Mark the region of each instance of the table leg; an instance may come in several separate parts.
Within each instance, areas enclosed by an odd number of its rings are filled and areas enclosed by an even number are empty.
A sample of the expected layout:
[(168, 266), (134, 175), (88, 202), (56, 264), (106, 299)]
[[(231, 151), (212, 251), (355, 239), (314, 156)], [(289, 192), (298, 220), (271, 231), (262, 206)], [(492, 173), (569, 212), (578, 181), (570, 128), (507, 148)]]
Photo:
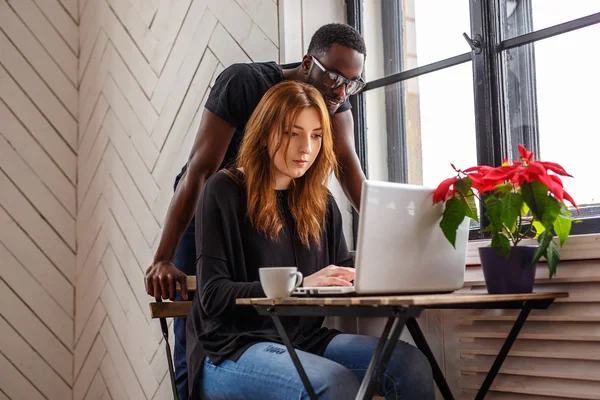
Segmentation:
[[(395, 319), (393, 316), (388, 319), (374, 353), (372, 357), (366, 372), (365, 376), (361, 385), (361, 389), (363, 389), (363, 386), (368, 385), (373, 379), (373, 374), (377, 366), (377, 362), (381, 354)], [(358, 397), (360, 400), (360, 391)], [(364, 393), (361, 394), (364, 396)]]
[(532, 302), (524, 302), (523, 307), (500, 351), (493, 364), (484, 381), (475, 398), (475, 400), (479, 400), (484, 399), (502, 365), (527, 318), (532, 308)]
[[(394, 317), (389, 318), (379, 341), (375, 352), (371, 360), (356, 397), (357, 400), (371, 399), (375, 391), (378, 377), (383, 373), (391, 357), (393, 350), (395, 347), (406, 322), (407, 316), (403, 309)], [(393, 322), (393, 328), (390, 328)]]
[(420, 328), (415, 318), (410, 318), (406, 321), (406, 325), (416, 345), (424, 354), (428, 359), (432, 368), (434, 380), (440, 392), (445, 400), (455, 400), (442, 371), (437, 362), (427, 342), (425, 337)]
[(273, 310), (269, 312), (278, 332), (282, 339), (286, 347), (294, 365), (298, 373), (310, 399), (313, 400), (317, 400), (317, 396), (309, 380), (303, 367), (291, 342), (277, 314), (275, 314)]

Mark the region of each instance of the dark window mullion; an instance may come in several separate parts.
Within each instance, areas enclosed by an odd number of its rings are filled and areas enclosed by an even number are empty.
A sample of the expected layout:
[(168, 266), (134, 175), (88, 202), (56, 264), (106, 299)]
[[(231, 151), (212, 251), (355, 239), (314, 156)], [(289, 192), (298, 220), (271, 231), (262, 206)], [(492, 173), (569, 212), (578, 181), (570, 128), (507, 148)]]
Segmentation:
[(503, 156), (506, 152), (507, 142), (504, 138), (503, 132), (502, 113), (504, 106), (499, 84), (501, 76), (500, 59), (497, 51), (500, 35), (497, 19), (494, 16), (495, 6), (493, 1), (481, 0), (474, 0), (470, 2), (471, 25), (471, 38), (481, 37), (482, 51), (478, 54), (473, 54), (473, 76), (475, 111), (475, 123), (477, 154), (478, 164), (496, 166), (501, 165)]
[[(477, 55), (474, 51), (472, 64), (473, 72), (474, 106), (477, 159), (479, 165), (499, 166), (502, 162), (503, 155), (507, 153), (508, 142), (505, 133), (505, 127), (503, 119), (504, 101), (502, 94), (502, 77), (501, 60), (498, 48), (500, 41), (500, 28), (496, 1), (480, 0), (472, 0), (470, 4), (471, 30), (471, 38), (479, 40), (481, 44), (481, 51)], [(482, 231), (489, 223), (484, 214), (483, 204), (480, 208), (480, 230), (471, 232), (470, 239), (482, 239), (489, 236)]]
[[(365, 96), (362, 92), (354, 96), (350, 96), (350, 100), (354, 123), (354, 135), (355, 149), (363, 171), (368, 180), (368, 151), (366, 133), (366, 111)], [(363, 24), (363, 17), (362, 0), (347, 0), (347, 23), (356, 29), (362, 34), (364, 33)], [(356, 244), (358, 233), (359, 219), (359, 215), (353, 207), (352, 209), (352, 229), (353, 243)]]
[[(535, 73), (534, 45), (526, 45), (500, 52), (505, 79), (502, 86), (505, 99), (505, 121), (507, 125), (510, 141), (510, 148), (512, 152), (505, 155), (513, 160), (518, 158), (517, 144), (522, 144), (539, 157), (539, 140), (537, 106), (537, 95)], [(518, 2), (510, 15), (506, 15), (506, 7), (501, 7), (501, 20), (504, 21), (501, 28), (504, 33), (503, 37), (507, 36), (508, 30), (513, 34), (520, 35), (533, 30), (533, 17), (531, 0), (523, 0)]]
[[(350, 100), (354, 122), (354, 134), (356, 151), (360, 161), (363, 172), (368, 178), (368, 159), (366, 133), (366, 120), (365, 99), (364, 94), (362, 92), (354, 96), (350, 96)], [(347, 0), (347, 23), (356, 29), (362, 34), (363, 30), (362, 0)]]
[(430, 73), (438, 71), (471, 61), (471, 53), (467, 52), (459, 55), (442, 60), (433, 63), (403, 71), (368, 82), (363, 90), (366, 91), (376, 89), (382, 87), (387, 86)]
[[(385, 91), (386, 125), (387, 137), (388, 181), (393, 182), (404, 183), (408, 182), (408, 170), (405, 119), (405, 95), (403, 82), (386, 86)], [(400, 2), (391, 2), (383, 1), (381, 10), (383, 42), (384, 75), (387, 76), (403, 70), (403, 49), (402, 11)]]
[(531, 28), (528, 32), (512, 38), (502, 41), (500, 45), (500, 49), (503, 50), (512, 48), (540, 40), (545, 39), (596, 24), (600, 23), (600, 13), (596, 13), (584, 17), (569, 21), (546, 28), (531, 32)]

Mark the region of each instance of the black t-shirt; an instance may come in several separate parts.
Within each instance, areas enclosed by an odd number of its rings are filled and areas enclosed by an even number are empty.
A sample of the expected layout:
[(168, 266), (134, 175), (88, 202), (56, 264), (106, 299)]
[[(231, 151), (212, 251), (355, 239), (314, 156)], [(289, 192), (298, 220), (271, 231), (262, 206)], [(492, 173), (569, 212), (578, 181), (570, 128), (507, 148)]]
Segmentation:
[[(284, 226), (276, 240), (271, 240), (252, 226), (247, 215), (246, 191), (241, 183), (244, 175), (235, 170), (236, 180), (221, 171), (209, 178), (203, 191), (196, 211), (197, 293), (187, 320), (187, 356), (190, 387), (194, 387), (195, 376), (202, 367), (202, 362), (206, 354), (214, 364), (226, 359), (236, 360), (250, 345), (259, 342), (282, 342), (270, 317), (261, 316), (251, 307), (235, 306), (236, 298), (265, 297), (259, 279), (258, 268), (266, 266), (295, 266), (306, 277), (329, 265), (353, 266), (353, 260), (347, 248), (342, 228), (342, 217), (333, 197), (329, 195), (324, 229), (319, 247), (315, 243), (309, 248), (302, 244), (297, 233), (296, 225), (288, 205), (288, 191), (278, 191), (277, 195)], [(338, 331), (322, 327), (323, 317), (282, 317), (281, 321), (292, 342), (298, 349), (320, 355)]]
[[(227, 149), (222, 163), (219, 169), (225, 168), (231, 165), (237, 155), (245, 127), (252, 113), (265, 93), (273, 86), (283, 80), (283, 69), (289, 69), (297, 67), (300, 63), (280, 65), (274, 62), (259, 62), (261, 63), (233, 64), (221, 72), (212, 88), (204, 107), (236, 128), (234, 135)], [(347, 99), (339, 108), (336, 113), (342, 112), (351, 109), (350, 103)], [(175, 188), (187, 168), (187, 163), (175, 180)]]

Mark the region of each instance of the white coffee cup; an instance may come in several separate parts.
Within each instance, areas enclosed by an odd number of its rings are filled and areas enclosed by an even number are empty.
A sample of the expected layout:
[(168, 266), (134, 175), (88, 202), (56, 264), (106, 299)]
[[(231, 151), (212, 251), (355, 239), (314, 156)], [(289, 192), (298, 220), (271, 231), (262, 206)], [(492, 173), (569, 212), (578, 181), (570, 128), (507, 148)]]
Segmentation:
[(259, 276), (262, 288), (268, 298), (273, 299), (281, 299), (290, 297), (292, 293), (301, 283), (303, 279), (302, 273), (298, 271), (296, 267), (263, 267), (259, 269)]

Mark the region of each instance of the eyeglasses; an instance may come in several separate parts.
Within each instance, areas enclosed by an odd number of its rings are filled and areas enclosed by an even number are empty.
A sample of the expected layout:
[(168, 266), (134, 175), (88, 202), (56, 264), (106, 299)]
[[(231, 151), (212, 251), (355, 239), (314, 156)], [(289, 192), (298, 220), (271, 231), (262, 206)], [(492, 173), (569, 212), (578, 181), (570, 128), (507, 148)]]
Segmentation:
[(322, 64), (313, 56), (311, 56), (315, 64), (321, 69), (324, 74), (323, 80), (323, 84), (333, 90), (339, 88), (342, 84), (346, 84), (346, 95), (353, 95), (359, 92), (363, 89), (366, 84), (361, 78), (356, 80), (352, 80), (348, 79), (337, 73), (328, 70), (324, 68)]

